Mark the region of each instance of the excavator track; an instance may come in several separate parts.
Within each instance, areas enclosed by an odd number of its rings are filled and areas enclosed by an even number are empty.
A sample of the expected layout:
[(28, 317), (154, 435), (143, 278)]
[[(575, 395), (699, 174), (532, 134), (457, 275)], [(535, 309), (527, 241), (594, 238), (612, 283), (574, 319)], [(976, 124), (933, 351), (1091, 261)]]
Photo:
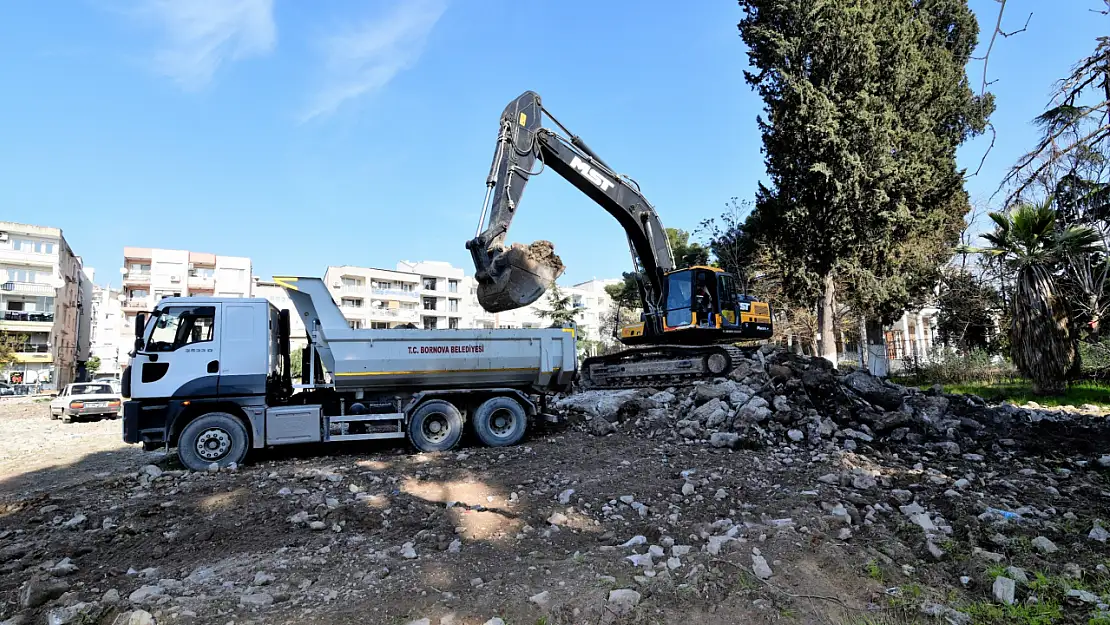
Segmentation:
[(662, 345), (623, 350), (613, 354), (591, 357), (583, 360), (579, 369), (580, 381), (584, 387), (598, 389), (617, 389), (650, 387), (687, 386), (703, 380), (727, 375), (747, 352), (758, 348), (743, 348), (733, 345), (688, 346), (682, 345)]

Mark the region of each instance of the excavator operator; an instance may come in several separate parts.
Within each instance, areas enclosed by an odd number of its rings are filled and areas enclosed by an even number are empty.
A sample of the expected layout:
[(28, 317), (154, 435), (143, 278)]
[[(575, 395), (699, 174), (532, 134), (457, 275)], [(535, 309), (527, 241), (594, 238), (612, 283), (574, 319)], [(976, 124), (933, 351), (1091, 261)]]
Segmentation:
[(696, 272), (696, 285), (695, 290), (696, 302), (695, 306), (698, 313), (698, 323), (701, 325), (709, 325), (713, 308), (712, 295), (706, 283), (705, 274), (702, 272)]

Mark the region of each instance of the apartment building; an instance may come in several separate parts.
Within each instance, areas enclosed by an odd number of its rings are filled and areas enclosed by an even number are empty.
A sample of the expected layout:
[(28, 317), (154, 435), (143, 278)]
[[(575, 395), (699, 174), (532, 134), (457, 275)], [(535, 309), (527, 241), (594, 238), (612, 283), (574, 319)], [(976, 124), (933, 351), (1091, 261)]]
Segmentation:
[(292, 351), (307, 346), (307, 337), (303, 320), (294, 308), (286, 290), (275, 282), (271, 281), (263, 281), (255, 277), (252, 289), (252, 297), (260, 297), (266, 299), (277, 308), (290, 311), (290, 343)]
[[(564, 296), (570, 297), (572, 307), (578, 311), (576, 322), (580, 332), (589, 340), (607, 343), (614, 341), (610, 334), (603, 330), (613, 312), (613, 302), (603, 288), (608, 285), (620, 283), (620, 280), (609, 279), (605, 280), (596, 279), (569, 286), (560, 286), (560, 290)], [(525, 307), (498, 313), (488, 313), (477, 304), (476, 284), (471, 287), (470, 294), (473, 304), (473, 327), (484, 328), (536, 328), (547, 327), (552, 323), (550, 319), (542, 316), (540, 312), (550, 310), (549, 293), (545, 293), (540, 299)]]
[(419, 276), (419, 319), (418, 326), (427, 329), (455, 329), (472, 327), (471, 308), (467, 300), (472, 279), (465, 276), (463, 270), (443, 261), (402, 261), (397, 264), (397, 271)]
[(81, 296), (92, 292), (82, 286), (85, 278), (80, 257), (74, 254), (59, 228), (0, 221), (0, 315), (0, 339), (15, 344), (14, 362), (0, 364), (0, 378), (15, 384), (25, 384), (49, 389), (61, 387), (73, 381), (78, 373), (78, 359), (88, 354), (78, 352), (83, 322), (79, 310), (92, 304)]
[(122, 373), (122, 363), (126, 361), (128, 353), (132, 346), (131, 333), (123, 334), (123, 310), (122, 305), (125, 298), (122, 290), (93, 285), (92, 290), (90, 341), (90, 356), (100, 359), (100, 367), (96, 373), (118, 375)]
[(420, 276), (416, 274), (377, 268), (346, 266), (329, 266), (324, 279), (334, 299), (352, 328), (388, 329), (410, 324), (421, 328), (421, 291)]
[(121, 269), (124, 298), (122, 307), (124, 316), (121, 332), (125, 337), (133, 336), (135, 316), (140, 312), (150, 310), (157, 301), (170, 296), (250, 297), (252, 285), (252, 264), (249, 258), (190, 251), (151, 248), (125, 247), (123, 265)]

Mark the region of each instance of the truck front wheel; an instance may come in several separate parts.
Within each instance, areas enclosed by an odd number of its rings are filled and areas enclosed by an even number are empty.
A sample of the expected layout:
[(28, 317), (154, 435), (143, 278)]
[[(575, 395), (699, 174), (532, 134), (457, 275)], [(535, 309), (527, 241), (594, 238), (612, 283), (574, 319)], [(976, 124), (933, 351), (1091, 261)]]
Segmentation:
[(527, 427), (527, 414), (519, 402), (510, 397), (501, 396), (489, 399), (482, 403), (473, 414), (472, 423), (475, 434), (483, 444), (493, 447), (514, 445), (522, 439)]
[(233, 463), (241, 463), (246, 455), (249, 441), (246, 428), (240, 420), (231, 414), (220, 412), (212, 412), (195, 419), (184, 428), (177, 442), (178, 457), (184, 466), (195, 471), (205, 471), (214, 462), (222, 469)]
[(425, 452), (447, 451), (454, 447), (461, 438), (463, 426), (461, 413), (452, 403), (442, 400), (430, 400), (420, 405), (411, 415), (408, 426), (409, 439), (418, 450)]

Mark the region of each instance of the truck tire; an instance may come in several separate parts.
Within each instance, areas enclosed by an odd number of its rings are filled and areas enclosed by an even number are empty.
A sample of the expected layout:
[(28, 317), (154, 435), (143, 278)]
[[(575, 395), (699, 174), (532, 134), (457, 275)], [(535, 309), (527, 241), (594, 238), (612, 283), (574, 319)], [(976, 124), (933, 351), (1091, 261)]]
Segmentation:
[(523, 437), (527, 428), (527, 415), (520, 403), (511, 397), (499, 396), (486, 400), (475, 410), (472, 419), (472, 426), (475, 433), (481, 442), (487, 446), (496, 447), (513, 445), (519, 442)]
[(462, 435), (463, 425), (461, 413), (453, 404), (444, 400), (430, 400), (420, 405), (411, 415), (408, 426), (408, 436), (413, 445), (422, 452), (433, 452), (450, 450), (458, 443)]
[(192, 421), (183, 430), (177, 441), (178, 456), (183, 465), (194, 471), (206, 471), (212, 463), (216, 463), (221, 469), (233, 463), (239, 464), (245, 459), (249, 443), (247, 430), (241, 421), (233, 415), (223, 412), (210, 412)]

